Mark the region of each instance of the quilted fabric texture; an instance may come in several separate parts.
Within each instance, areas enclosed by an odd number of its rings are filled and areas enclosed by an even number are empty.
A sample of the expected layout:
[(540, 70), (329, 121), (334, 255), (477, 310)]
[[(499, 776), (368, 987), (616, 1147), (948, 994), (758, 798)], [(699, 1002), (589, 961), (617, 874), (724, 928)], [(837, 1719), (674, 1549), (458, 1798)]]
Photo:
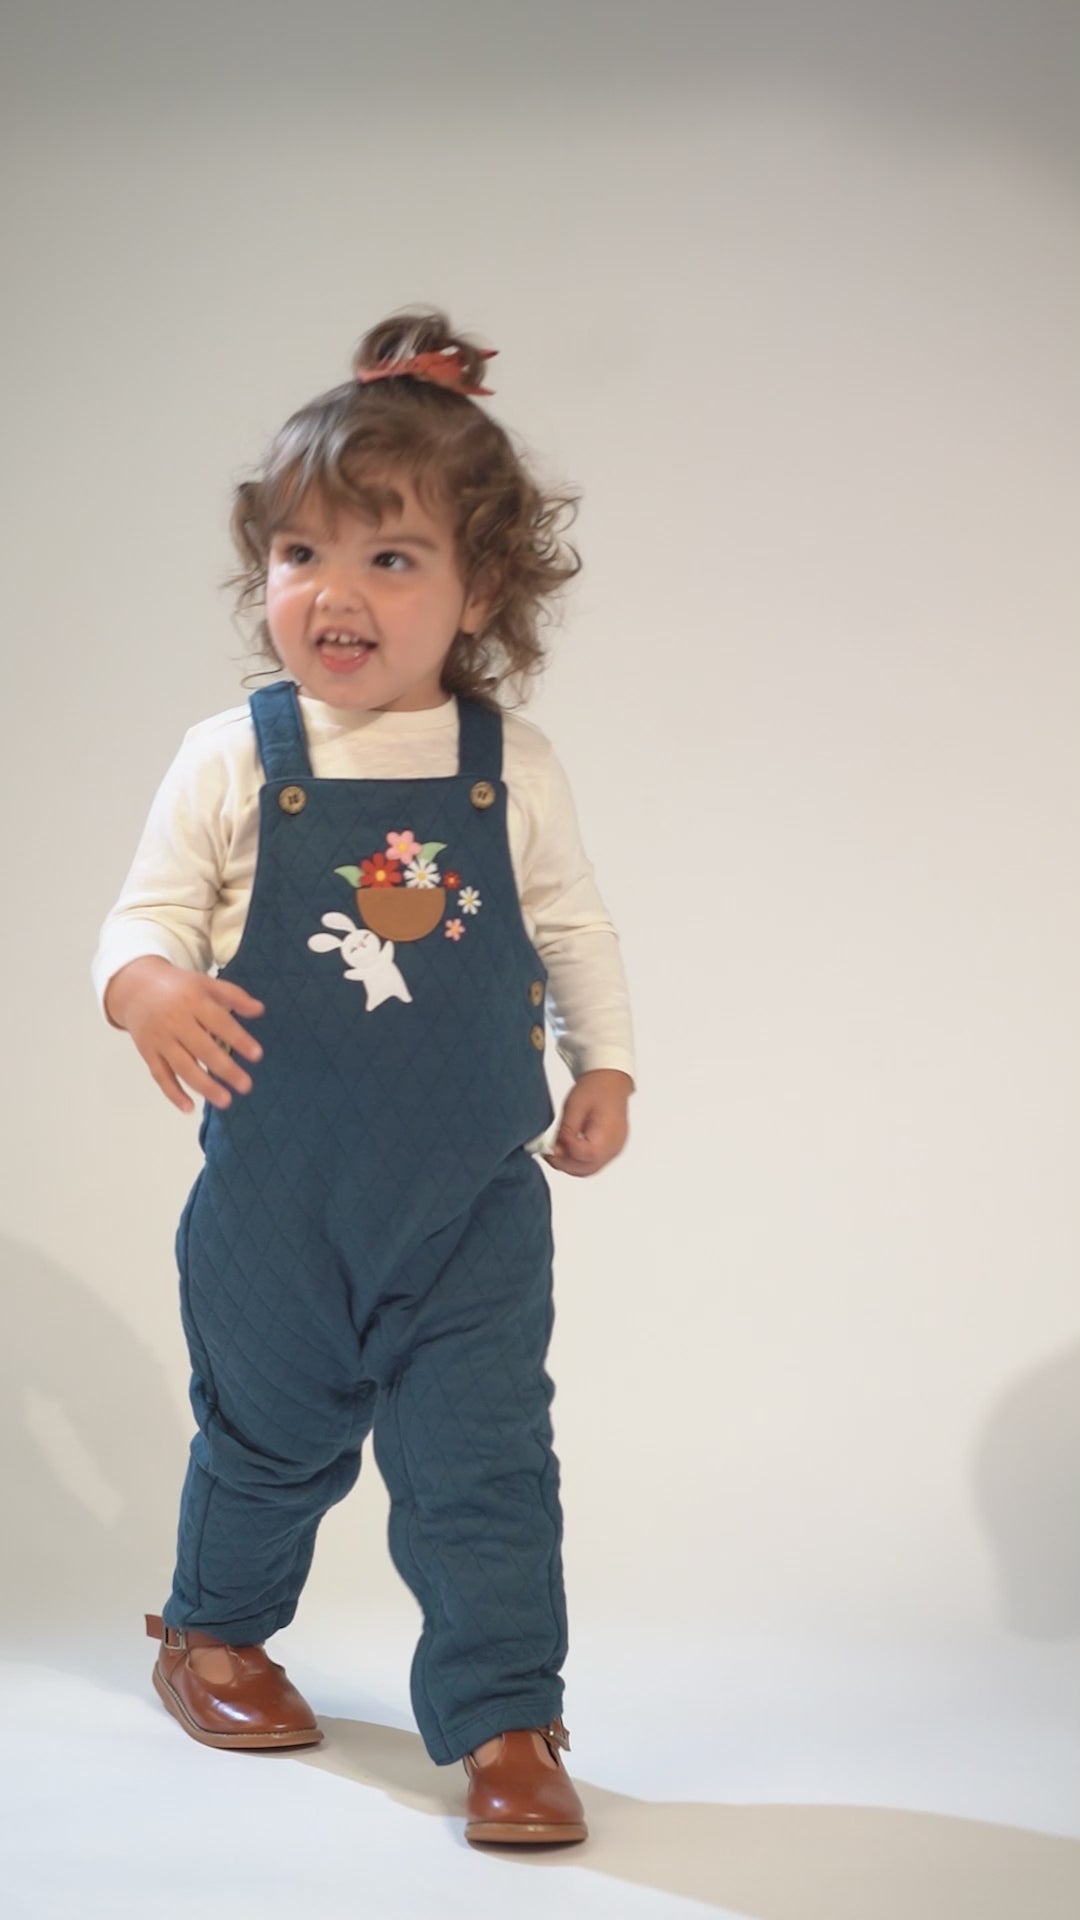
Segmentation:
[(181, 1505), (177, 1570), (163, 1617), (239, 1644), (263, 1640), (292, 1618), (312, 1557), (319, 1519), (354, 1485), (368, 1432), (391, 1496), (390, 1551), (425, 1620), (411, 1675), (414, 1713), (432, 1759), (447, 1763), (506, 1727), (538, 1724), (561, 1712), (566, 1636), (558, 1481), (545, 1359), (552, 1326), (550, 1199), (544, 1173), (523, 1147), (553, 1116), (542, 1052), (544, 971), (522, 921), (508, 849), (500, 715), (460, 700), (460, 772), (446, 780), (314, 780), (294, 689), (281, 683), (250, 700), (265, 772), (255, 886), (241, 947), (224, 973), (265, 1002), (253, 1091), (202, 1117), (203, 1165), (176, 1236), (182, 1312), (191, 1358), (195, 1433)]

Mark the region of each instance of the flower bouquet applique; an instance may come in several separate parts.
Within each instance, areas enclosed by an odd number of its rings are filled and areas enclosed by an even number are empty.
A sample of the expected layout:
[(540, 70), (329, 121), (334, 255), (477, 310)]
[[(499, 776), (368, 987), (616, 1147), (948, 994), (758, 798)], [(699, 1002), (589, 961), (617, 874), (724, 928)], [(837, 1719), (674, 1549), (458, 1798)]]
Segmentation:
[(476, 916), (483, 904), (477, 889), (463, 884), (460, 874), (448, 869), (441, 872), (436, 862), (447, 843), (419, 841), (411, 830), (388, 833), (386, 848), (362, 860), (359, 866), (346, 866), (334, 870), (353, 890), (361, 926), (343, 913), (324, 913), (320, 924), (331, 931), (310, 936), (307, 945), (316, 952), (339, 950), (345, 965), (345, 978), (365, 983), (368, 1012), (391, 997), (411, 1003), (412, 996), (395, 960), (396, 945), (424, 939), (435, 931), (447, 910), (448, 895), (456, 893), (458, 913), (447, 916), (443, 934), (456, 946), (467, 935), (465, 916)]

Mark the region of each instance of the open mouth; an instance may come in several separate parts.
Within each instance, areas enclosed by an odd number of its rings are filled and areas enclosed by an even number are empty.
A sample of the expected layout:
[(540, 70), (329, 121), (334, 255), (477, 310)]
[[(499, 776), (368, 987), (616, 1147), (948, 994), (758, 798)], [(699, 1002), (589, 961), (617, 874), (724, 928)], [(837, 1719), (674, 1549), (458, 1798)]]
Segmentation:
[(336, 671), (348, 670), (362, 664), (375, 650), (375, 643), (347, 635), (330, 634), (322, 636), (316, 643), (316, 647), (324, 664), (330, 669)]

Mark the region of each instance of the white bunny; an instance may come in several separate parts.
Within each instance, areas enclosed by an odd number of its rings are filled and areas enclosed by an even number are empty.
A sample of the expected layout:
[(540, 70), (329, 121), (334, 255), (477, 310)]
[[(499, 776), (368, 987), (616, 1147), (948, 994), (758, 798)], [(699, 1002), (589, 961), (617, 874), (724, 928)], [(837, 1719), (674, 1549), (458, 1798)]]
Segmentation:
[(411, 1003), (412, 996), (394, 960), (395, 945), (389, 941), (384, 944), (373, 931), (356, 927), (349, 917), (337, 912), (329, 912), (320, 917), (323, 927), (338, 929), (343, 938), (328, 933), (311, 935), (307, 943), (310, 949), (324, 953), (339, 949), (346, 966), (345, 979), (364, 981), (367, 991), (366, 1010), (370, 1011), (392, 997)]

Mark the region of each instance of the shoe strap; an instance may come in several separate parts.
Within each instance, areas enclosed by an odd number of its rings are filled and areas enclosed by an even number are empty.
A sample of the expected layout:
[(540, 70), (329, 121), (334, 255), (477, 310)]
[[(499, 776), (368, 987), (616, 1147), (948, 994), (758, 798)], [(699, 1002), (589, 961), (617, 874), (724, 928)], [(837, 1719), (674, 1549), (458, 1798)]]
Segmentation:
[(237, 1652), (238, 1648), (198, 1629), (166, 1627), (160, 1617), (147, 1614), (145, 1618), (147, 1636), (160, 1641), (168, 1650), (185, 1650), (204, 1647), (225, 1647), (228, 1651)]
[[(557, 1748), (570, 1752), (570, 1739), (569, 1732), (560, 1717), (546, 1725), (522, 1730), (537, 1733), (545, 1740), (552, 1751), (553, 1758), (558, 1759)], [(473, 1752), (462, 1757), (466, 1772), (470, 1773), (469, 1761), (473, 1759)]]

